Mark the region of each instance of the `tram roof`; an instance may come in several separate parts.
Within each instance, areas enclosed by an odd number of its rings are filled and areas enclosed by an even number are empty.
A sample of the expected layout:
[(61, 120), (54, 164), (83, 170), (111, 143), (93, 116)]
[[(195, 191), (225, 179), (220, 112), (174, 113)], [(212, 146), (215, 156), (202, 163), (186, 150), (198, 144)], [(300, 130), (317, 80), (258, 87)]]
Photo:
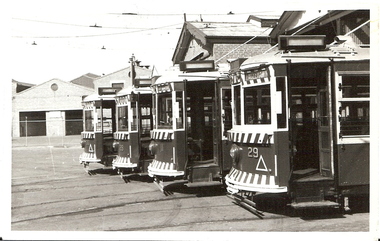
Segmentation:
[(241, 64), (240, 69), (243, 70), (259, 68), (265, 65), (284, 64), (290, 59), (292, 63), (316, 63), (329, 62), (331, 58), (336, 62), (368, 60), (370, 59), (370, 51), (369, 47), (361, 47), (355, 44), (349, 40), (342, 43), (332, 43), (331, 45), (327, 46), (325, 50), (313, 51), (295, 51), (283, 52), (278, 50), (255, 56), (251, 57), (246, 60)]
[(154, 85), (163, 84), (163, 83), (172, 82), (182, 82), (187, 81), (191, 82), (200, 81), (213, 81), (219, 79), (228, 79), (228, 73), (226, 72), (215, 71), (203, 72), (190, 72), (186, 73), (179, 71), (169, 71), (158, 78)]
[(112, 94), (114, 95), (104, 95), (92, 94), (87, 96), (81, 101), (85, 102), (101, 100), (112, 100), (114, 99), (116, 95)]
[(137, 88), (130, 86), (124, 88), (117, 93), (116, 96), (122, 96), (127, 95), (132, 93), (139, 94), (137, 93), (144, 94), (148, 94), (152, 93), (150, 87), (141, 87)]

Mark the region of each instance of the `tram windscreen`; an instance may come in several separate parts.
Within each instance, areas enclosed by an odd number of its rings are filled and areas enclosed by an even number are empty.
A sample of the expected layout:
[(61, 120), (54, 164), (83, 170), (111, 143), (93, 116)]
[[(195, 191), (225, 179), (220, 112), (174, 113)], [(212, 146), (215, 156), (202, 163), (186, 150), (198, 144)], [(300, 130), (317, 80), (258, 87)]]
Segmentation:
[(238, 85), (233, 87), (234, 89), (234, 106), (235, 104), (234, 113), (234, 124), (237, 125), (241, 125), (241, 92), (240, 85)]
[(158, 121), (157, 125), (159, 129), (167, 129), (172, 128), (172, 94), (170, 93), (166, 93), (164, 94), (158, 94), (157, 107), (157, 115)]
[(174, 106), (174, 113), (176, 121), (176, 128), (179, 129), (180, 129), (184, 128), (183, 113), (183, 95), (182, 91), (177, 91), (176, 94), (176, 102)]
[(118, 131), (128, 131), (128, 106), (119, 106), (118, 109)]
[[(106, 134), (111, 134), (113, 133), (112, 124), (112, 109), (110, 108), (104, 108), (102, 109), (103, 111), (102, 115), (103, 123), (103, 133)], [(98, 124), (100, 124), (99, 122)]]
[(93, 115), (93, 111), (92, 109), (90, 110), (85, 110), (84, 113), (84, 127), (85, 131), (94, 131), (94, 127), (93, 122), (94, 118)]
[(244, 89), (244, 99), (245, 103), (244, 108), (244, 117), (245, 124), (271, 124), (271, 106), (270, 89), (270, 85), (268, 84), (266, 85), (262, 85), (258, 86), (248, 87)]

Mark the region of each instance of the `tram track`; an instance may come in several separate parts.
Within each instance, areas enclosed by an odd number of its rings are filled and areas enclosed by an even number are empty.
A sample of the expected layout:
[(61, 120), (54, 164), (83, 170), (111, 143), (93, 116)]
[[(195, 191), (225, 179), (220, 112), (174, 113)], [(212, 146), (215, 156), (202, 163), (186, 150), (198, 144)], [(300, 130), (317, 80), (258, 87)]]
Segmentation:
[[(162, 196), (162, 199), (148, 199), (136, 201), (132, 201), (123, 203), (117, 203), (110, 205), (104, 205), (97, 207), (91, 207), (80, 210), (74, 210), (47, 215), (26, 219), (16, 221), (12, 221), (12, 224), (27, 222), (49, 218), (88, 214), (91, 213), (95, 213), (110, 209), (132, 206), (137, 205), (142, 205), (152, 203), (156, 204), (157, 207), (160, 206), (159, 202), (174, 202), (173, 207), (175, 207), (171, 213), (165, 222), (170, 222), (174, 217), (178, 215), (181, 208), (178, 201), (185, 199), (198, 199), (199, 197), (195, 195), (184, 196), (182, 195)], [(43, 203), (23, 206), (11, 207), (14, 209), (25, 207), (39, 206), (49, 204), (55, 204), (66, 203), (69, 201), (82, 201), (88, 199), (93, 199), (97, 197), (89, 197), (85, 199), (63, 200), (58, 202), (53, 202)], [(163, 211), (161, 210), (149, 210), (143, 211), (139, 210), (134, 212), (128, 212), (128, 214), (138, 214), (144, 212), (152, 212)], [(139, 193), (116, 195), (108, 195), (102, 197), (111, 197), (129, 195), (138, 195), (144, 192), (139, 192)], [(120, 215), (125, 215), (125, 213), (121, 213)], [(116, 216), (113, 213), (112, 216)]]
[[(55, 190), (60, 189), (58, 190), (67, 189), (78, 188), (78, 185), (73, 184), (73, 185), (61, 187), (53, 188), (46, 187), (44, 188), (24, 188), (26, 189), (12, 191), (12, 193), (17, 193), (34, 192), (51, 190)], [(101, 186), (105, 186), (112, 185), (114, 184), (106, 183), (97, 183), (96, 185), (97, 187)], [(25, 185), (20, 185), (16, 186), (12, 185), (12, 189), (21, 187), (25, 187)], [(94, 184), (91, 184), (82, 186), (80, 187), (90, 187), (94, 186)], [(46, 181), (44, 182), (42, 182), (33, 184), (33, 185), (44, 184), (46, 185)], [(120, 185), (118, 184), (114, 183), (116, 184), (114, 185)], [(57, 183), (58, 184), (62, 182)], [(49, 184), (52, 185), (52, 183)]]

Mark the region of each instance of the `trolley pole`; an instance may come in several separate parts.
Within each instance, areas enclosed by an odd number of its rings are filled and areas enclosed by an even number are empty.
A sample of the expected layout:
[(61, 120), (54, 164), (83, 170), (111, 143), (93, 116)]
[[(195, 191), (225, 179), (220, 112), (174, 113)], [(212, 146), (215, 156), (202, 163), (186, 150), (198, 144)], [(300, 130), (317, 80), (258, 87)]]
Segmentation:
[(26, 129), (25, 127), (26, 131), (25, 135), (26, 137), (26, 146), (28, 146), (27, 140), (28, 132), (28, 126), (27, 115), (26, 118), (26, 122), (25, 120), (26, 125)]
[(135, 78), (135, 57), (133, 53), (132, 55), (129, 60), (130, 60), (130, 75), (133, 88), (134, 87), (136, 87)]

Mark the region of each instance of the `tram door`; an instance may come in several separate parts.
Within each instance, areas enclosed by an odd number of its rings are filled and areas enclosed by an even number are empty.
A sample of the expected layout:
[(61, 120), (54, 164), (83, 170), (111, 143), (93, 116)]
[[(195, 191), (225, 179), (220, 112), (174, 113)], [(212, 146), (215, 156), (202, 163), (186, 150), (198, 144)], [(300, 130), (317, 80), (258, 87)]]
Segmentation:
[(333, 138), (332, 117), (331, 82), (331, 67), (328, 67), (327, 70), (326, 77), (321, 80), (319, 85), (318, 98), (318, 108), (319, 112), (318, 125), (319, 147), (319, 151), (320, 173), (324, 176), (329, 177), (333, 177), (334, 173), (333, 164)]
[(215, 96), (214, 89), (214, 82), (187, 82), (187, 113), (188, 125), (187, 129), (188, 145), (188, 153), (190, 161), (203, 161), (213, 159), (214, 147), (213, 143), (214, 119), (214, 100)]

